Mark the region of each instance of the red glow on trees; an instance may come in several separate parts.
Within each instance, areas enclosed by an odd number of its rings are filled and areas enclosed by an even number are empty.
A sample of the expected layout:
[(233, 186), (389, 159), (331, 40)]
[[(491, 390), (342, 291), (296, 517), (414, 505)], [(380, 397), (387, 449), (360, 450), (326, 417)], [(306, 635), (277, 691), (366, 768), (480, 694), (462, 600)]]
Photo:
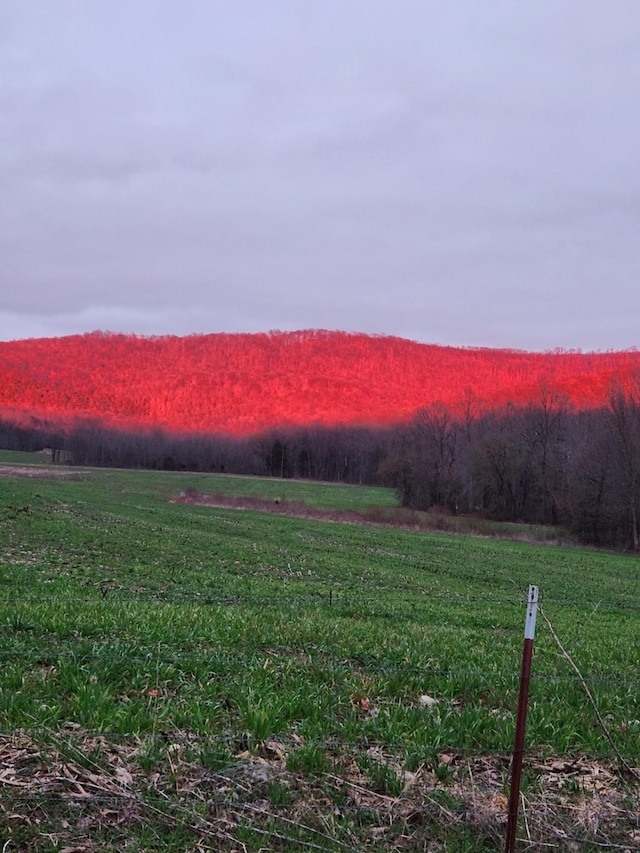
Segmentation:
[(161, 427), (176, 432), (216, 432), (239, 436), (259, 432), (273, 426), (366, 424), (380, 426), (408, 421), (420, 409), (436, 402), (462, 414), (471, 399), (478, 411), (539, 402), (541, 387), (566, 398), (575, 409), (605, 406), (613, 377), (622, 382), (640, 370), (640, 352), (586, 353), (571, 352), (529, 353), (519, 351), (444, 347), (421, 344), (397, 338), (322, 331), (288, 333), (199, 335), (151, 337), (104, 333), (0, 343), (0, 415), (15, 422), (38, 415), (63, 425), (78, 416), (94, 418), (106, 425)]

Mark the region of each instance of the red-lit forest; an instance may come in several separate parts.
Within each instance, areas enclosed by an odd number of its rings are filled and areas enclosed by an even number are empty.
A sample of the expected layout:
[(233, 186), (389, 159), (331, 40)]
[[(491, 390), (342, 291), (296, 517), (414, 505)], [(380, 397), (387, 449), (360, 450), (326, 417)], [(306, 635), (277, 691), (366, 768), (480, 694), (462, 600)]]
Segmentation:
[(195, 335), (184, 337), (167, 336), (151, 338), (104, 333), (0, 343), (0, 415), (13, 421), (29, 414), (62, 424), (80, 416), (90, 416), (110, 425), (159, 427), (175, 432), (213, 432), (239, 436), (261, 432), (268, 428), (310, 424), (379, 426), (407, 422), (422, 407), (437, 402), (456, 409), (472, 397), (485, 412), (509, 403), (523, 405), (537, 401), (542, 385), (564, 395), (577, 410), (604, 404), (613, 375), (627, 377), (640, 369), (640, 355), (637, 351), (590, 354), (569, 352), (537, 353), (503, 350), (442, 347), (393, 338), (320, 331), (288, 333)]
[(51, 447), (56, 459), (77, 464), (238, 473), (392, 485), (406, 507), (566, 527), (587, 543), (640, 550), (640, 353), (544, 353), (428, 346), (394, 338), (327, 332), (145, 338), (97, 333), (64, 338), (0, 343), (0, 447), (25, 450)]

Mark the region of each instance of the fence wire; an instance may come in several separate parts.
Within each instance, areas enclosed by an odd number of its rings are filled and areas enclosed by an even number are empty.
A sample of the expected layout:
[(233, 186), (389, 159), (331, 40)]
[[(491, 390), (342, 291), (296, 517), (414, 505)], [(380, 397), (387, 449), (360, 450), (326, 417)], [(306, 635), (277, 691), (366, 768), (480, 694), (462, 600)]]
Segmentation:
[[(62, 754), (60, 775), (51, 781), (53, 789), (18, 783), (5, 766), (0, 772), (0, 789), (13, 814), (27, 821), (34, 810), (64, 813), (64, 845), (81, 849), (95, 828), (89, 813), (125, 815), (133, 809), (164, 827), (179, 825), (192, 836), (195, 851), (271, 847), (325, 851), (370, 849), (373, 844), (410, 847), (425, 826), (442, 821), (454, 826), (477, 822), (482, 808), (491, 812), (483, 829), (497, 847), (506, 811), (500, 806), (512, 750), (441, 742), (429, 748), (415, 742), (375, 737), (303, 737), (281, 731), (263, 739), (247, 733), (164, 731), (117, 732), (101, 729), (65, 728), (64, 723), (49, 739)], [(49, 635), (39, 638), (37, 632), (25, 630), (30, 647), (16, 648), (17, 628), (10, 622), (0, 628), (13, 647), (0, 649), (1, 665), (56, 667), (131, 664), (149, 667), (265, 669), (305, 672), (323, 670), (337, 677), (361, 674), (371, 677), (477, 680), (491, 685), (515, 687), (520, 672), (488, 667), (413, 665), (354, 656), (348, 658), (313, 649), (295, 658), (266, 645), (240, 653), (222, 654), (213, 649), (173, 652), (155, 642), (142, 654), (131, 651), (133, 643), (77, 637), (72, 640), (80, 649), (54, 648)], [(600, 815), (578, 806), (534, 792), (525, 794), (518, 843), (521, 850), (570, 849), (632, 850), (640, 847), (637, 787), (626, 806), (617, 798), (605, 807), (602, 792), (588, 787), (587, 771), (570, 769), (585, 762), (603, 762), (617, 791), (626, 782), (611, 750), (589, 750), (588, 757), (538, 747), (528, 753), (531, 771), (541, 779), (557, 774), (559, 789), (575, 789), (598, 804)], [(281, 596), (232, 595), (218, 597), (203, 593), (137, 593), (97, 587), (94, 595), (65, 598), (67, 604), (126, 608), (130, 604), (211, 607), (331, 608), (338, 618), (342, 607), (365, 606), (393, 619), (401, 606), (419, 607), (432, 601), (523, 608), (526, 596), (442, 594), (421, 590), (398, 599), (395, 608), (385, 607), (383, 590), (365, 597), (359, 587)], [(137, 763), (149, 748), (157, 753), (153, 761), (176, 779), (173, 789), (163, 784), (140, 786), (109, 775), (105, 782), (93, 755), (101, 750), (135, 751)], [(586, 676), (590, 688), (615, 687), (630, 695), (637, 682), (637, 670), (602, 672)], [(632, 614), (640, 608), (633, 600), (612, 604), (547, 598), (544, 606)], [(544, 672), (533, 672), (532, 683), (581, 687), (581, 678), (573, 672), (550, 671), (547, 659)], [(288, 770), (287, 762), (303, 751), (321, 752), (333, 769)], [(180, 787), (175, 750), (195, 750), (189, 762), (202, 777)], [(422, 787), (410, 786), (400, 760), (410, 754), (421, 756)], [(52, 603), (60, 598), (26, 595), (17, 600), (6, 597), (16, 613)], [(214, 758), (227, 764), (226, 771), (207, 770), (198, 754), (220, 748), (223, 754)], [(450, 783), (460, 792), (464, 775), (466, 788), (458, 806), (440, 797)], [(640, 739), (638, 750), (617, 755), (630, 767), (640, 761)], [(488, 762), (494, 775), (490, 783), (478, 779), (480, 762)], [(256, 783), (251, 768), (278, 765)], [(273, 791), (286, 781), (288, 799), (280, 803)], [(47, 733), (34, 729), (26, 734), (47, 744)], [(98, 781), (90, 782), (77, 768), (89, 768)], [(6, 731), (0, 738), (16, 739), (15, 731)], [(569, 769), (554, 771), (554, 762)]]

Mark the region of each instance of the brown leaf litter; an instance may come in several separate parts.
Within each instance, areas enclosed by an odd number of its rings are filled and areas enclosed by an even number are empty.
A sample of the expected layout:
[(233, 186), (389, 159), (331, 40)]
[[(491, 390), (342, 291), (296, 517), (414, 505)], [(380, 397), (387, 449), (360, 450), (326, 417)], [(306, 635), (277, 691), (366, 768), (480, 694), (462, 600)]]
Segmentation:
[[(105, 850), (105, 837), (135, 838), (136, 827), (156, 825), (159, 832), (179, 824), (193, 835), (193, 850), (244, 849), (236, 837), (241, 828), (250, 827), (266, 848), (292, 838), (307, 838), (320, 849), (335, 849), (338, 838), (353, 851), (373, 846), (380, 850), (444, 850), (449, 833), (466, 828), (489, 849), (501, 849), (507, 814), (509, 761), (501, 756), (463, 756), (449, 749), (414, 770), (406, 771), (404, 760), (381, 745), (326, 747), (332, 772), (308, 773), (287, 769), (290, 756), (305, 744), (302, 738), (270, 739), (238, 751), (224, 768), (216, 771), (203, 767), (197, 756), (203, 739), (177, 732), (164, 736), (162, 753), (150, 770), (141, 759), (151, 741), (131, 736), (119, 739), (73, 729), (39, 736), (22, 730), (0, 737), (0, 828), (4, 839), (21, 838), (13, 850), (36, 851), (45, 839), (67, 852)], [(582, 850), (586, 844), (632, 852), (640, 844), (640, 787), (622, 780), (614, 765), (577, 756), (557, 758), (531, 757), (527, 764), (528, 783), (521, 798), (520, 849)]]

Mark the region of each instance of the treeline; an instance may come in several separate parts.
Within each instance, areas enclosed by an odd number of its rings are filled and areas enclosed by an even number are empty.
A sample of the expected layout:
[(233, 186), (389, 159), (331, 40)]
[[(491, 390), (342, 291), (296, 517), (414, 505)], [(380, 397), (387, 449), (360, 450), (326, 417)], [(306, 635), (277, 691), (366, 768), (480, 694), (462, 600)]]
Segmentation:
[(543, 391), (538, 404), (475, 416), (472, 402), (463, 416), (455, 416), (447, 409), (437, 405), (421, 410), (410, 425), (393, 433), (391, 445), (377, 474), (382, 482), (395, 486), (404, 506), (428, 510), (436, 506), (452, 513), (470, 514), (497, 520), (564, 526), (583, 542), (594, 545), (639, 550), (638, 514), (640, 502), (640, 384), (632, 387), (612, 386), (607, 407), (583, 411), (571, 410), (565, 398)]
[(159, 429), (144, 431), (117, 430), (104, 425), (94, 419), (77, 420), (76, 424), (62, 431), (42, 420), (31, 418), (29, 423), (19, 426), (11, 422), (0, 420), (0, 447), (12, 450), (37, 451), (47, 447), (51, 452), (53, 461), (82, 466), (137, 468), (159, 470), (241, 474), (364, 484), (373, 484), (377, 478), (377, 471), (389, 442), (390, 431), (372, 428), (344, 427), (329, 428), (316, 426), (271, 430), (247, 438), (210, 434), (172, 434)]
[(639, 550), (640, 460), (640, 380), (636, 379), (610, 387), (607, 406), (584, 411), (573, 410), (564, 396), (542, 388), (537, 403), (484, 413), (471, 394), (455, 411), (437, 403), (420, 410), (409, 424), (384, 429), (312, 426), (275, 430), (244, 438), (194, 434), (174, 435), (160, 431), (136, 432), (108, 429), (97, 421), (79, 423), (64, 435), (37, 421), (23, 428), (0, 422), (0, 444), (8, 449), (35, 450), (45, 446), (54, 450), (54, 459), (80, 465), (247, 474), (393, 486), (406, 507), (510, 521), (564, 526), (586, 544)]

